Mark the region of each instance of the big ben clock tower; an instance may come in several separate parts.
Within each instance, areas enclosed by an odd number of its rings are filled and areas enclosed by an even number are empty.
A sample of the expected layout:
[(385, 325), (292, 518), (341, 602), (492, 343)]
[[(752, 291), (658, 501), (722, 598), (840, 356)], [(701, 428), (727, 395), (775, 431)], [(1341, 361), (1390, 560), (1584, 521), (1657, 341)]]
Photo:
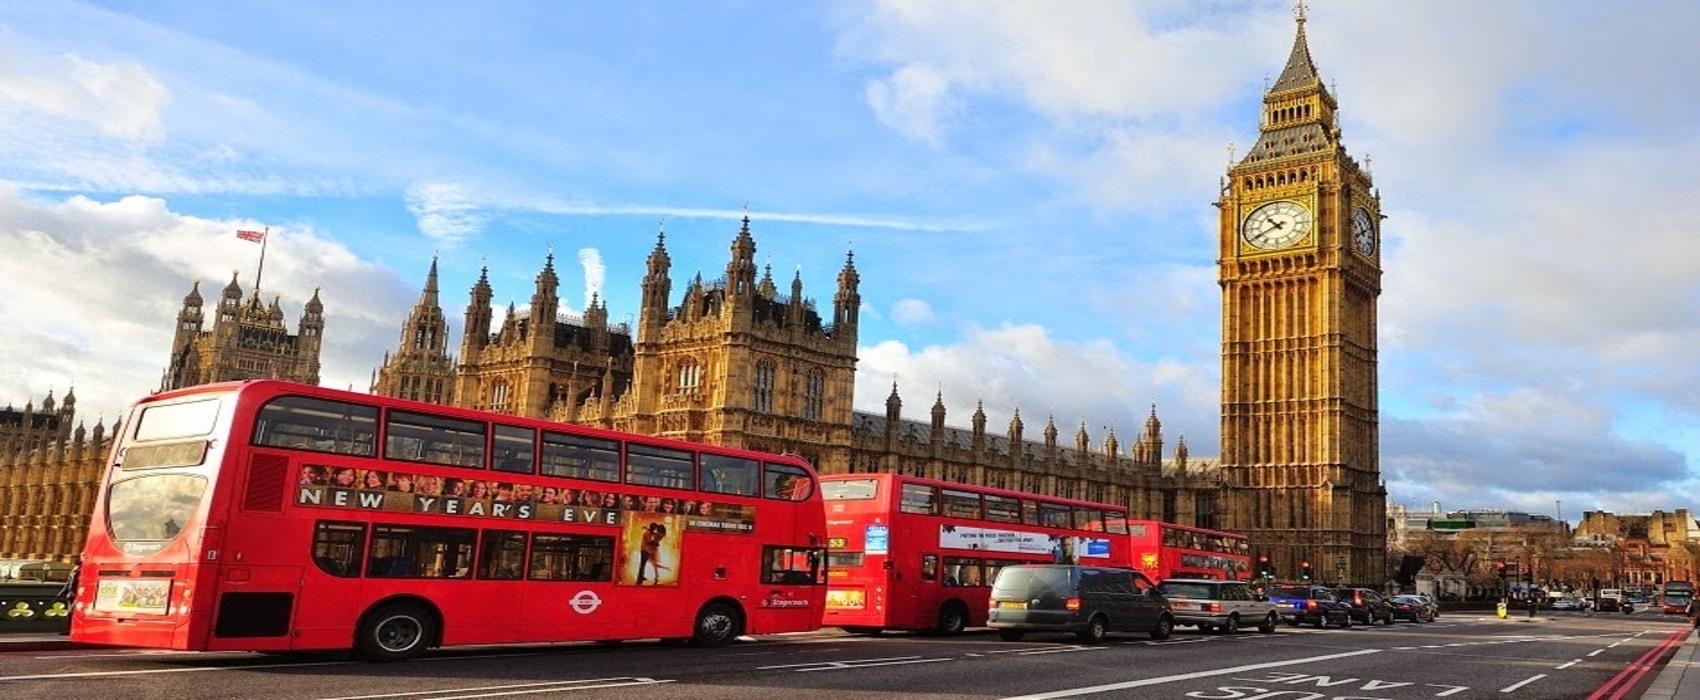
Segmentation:
[(1381, 228), (1380, 199), (1368, 172), (1348, 155), (1339, 137), (1336, 100), (1319, 79), (1306, 42), (1303, 3), (1296, 8), (1297, 34), (1285, 68), (1263, 97), (1260, 132), (1256, 145), (1228, 170), (1220, 198), (1219, 283), (1223, 291), (1222, 408), (1221, 453), (1225, 478), (1231, 490), (1228, 526), (1249, 535), (1256, 554), (1268, 556), (1277, 577), (1297, 580), (1308, 569), (1318, 581), (1381, 584), (1385, 579), (1385, 491), (1378, 464), (1377, 301), (1380, 292)]

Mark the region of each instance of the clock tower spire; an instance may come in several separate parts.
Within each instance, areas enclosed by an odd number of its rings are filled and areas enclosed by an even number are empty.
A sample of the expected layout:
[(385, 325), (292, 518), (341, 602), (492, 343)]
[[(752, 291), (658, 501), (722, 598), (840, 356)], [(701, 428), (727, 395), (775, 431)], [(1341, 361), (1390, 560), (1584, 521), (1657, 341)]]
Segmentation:
[(1308, 45), (1304, 4), (1295, 6), (1296, 33), (1287, 63), (1263, 96), (1258, 141), (1228, 171), (1220, 194), (1219, 281), (1223, 294), (1222, 467), (1230, 492), (1227, 525), (1250, 536), (1253, 548), (1281, 571), (1296, 571), (1301, 562), (1316, 562), (1323, 580), (1378, 584), (1385, 576), (1385, 493), (1378, 462), (1377, 311), (1381, 275), (1380, 200), (1368, 172), (1349, 156), (1342, 142), (1335, 98), (1320, 79)]

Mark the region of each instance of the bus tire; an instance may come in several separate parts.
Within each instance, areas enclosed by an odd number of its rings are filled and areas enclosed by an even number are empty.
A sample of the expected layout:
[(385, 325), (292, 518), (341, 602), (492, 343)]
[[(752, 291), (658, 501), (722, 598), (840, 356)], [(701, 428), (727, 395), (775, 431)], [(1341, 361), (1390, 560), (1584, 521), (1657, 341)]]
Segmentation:
[(692, 645), (702, 647), (718, 647), (727, 644), (738, 637), (742, 632), (740, 619), (737, 611), (727, 604), (719, 602), (706, 604), (698, 613), (693, 626), (693, 634), (689, 640)]
[(952, 636), (962, 633), (967, 625), (968, 611), (959, 601), (951, 601), (946, 603), (941, 607), (935, 629), (937, 633), (943, 636)]
[(364, 617), (357, 634), (356, 649), (363, 658), (378, 662), (404, 661), (421, 655), (430, 647), (437, 634), (435, 618), (419, 605), (408, 603), (393, 603), (379, 607)]

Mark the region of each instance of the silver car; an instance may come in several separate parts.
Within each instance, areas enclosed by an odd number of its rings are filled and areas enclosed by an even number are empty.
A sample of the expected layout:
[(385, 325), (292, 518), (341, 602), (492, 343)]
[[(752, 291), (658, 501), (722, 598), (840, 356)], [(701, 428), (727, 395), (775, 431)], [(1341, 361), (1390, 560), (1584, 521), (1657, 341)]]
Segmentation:
[(1245, 582), (1204, 579), (1166, 579), (1159, 587), (1159, 591), (1168, 599), (1177, 625), (1194, 625), (1203, 631), (1214, 631), (1230, 634), (1238, 632), (1243, 628), (1255, 626), (1262, 633), (1274, 633), (1281, 618), (1275, 605)]

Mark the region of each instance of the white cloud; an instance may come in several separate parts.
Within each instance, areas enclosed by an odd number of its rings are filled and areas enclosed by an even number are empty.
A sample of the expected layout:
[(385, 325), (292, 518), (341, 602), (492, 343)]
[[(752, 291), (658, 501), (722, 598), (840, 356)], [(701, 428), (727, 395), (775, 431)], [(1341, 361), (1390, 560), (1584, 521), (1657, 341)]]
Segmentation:
[(924, 301), (916, 299), (903, 299), (892, 305), (891, 320), (901, 326), (912, 326), (933, 323), (936, 319), (931, 306)]
[(170, 91), (153, 75), (143, 67), (132, 63), (103, 63), (85, 59), (76, 55), (67, 55), (48, 75), (33, 76), (12, 72), (0, 72), (0, 99), (45, 115), (91, 125), (109, 137), (143, 145), (158, 141), (164, 135), (161, 114), (170, 97)]
[(459, 184), (438, 182), (421, 182), (410, 186), (407, 191), (407, 208), (416, 218), (418, 227), (423, 234), (450, 248), (479, 233), (489, 217)]
[(594, 248), (583, 248), (578, 251), (578, 258), (584, 273), (585, 295), (585, 301), (587, 309), (591, 298), (601, 293), (606, 280), (606, 268), (599, 250)]
[(858, 410), (883, 414), (893, 380), (897, 381), (906, 418), (924, 420), (938, 392), (942, 392), (949, 426), (967, 427), (978, 402), (983, 402), (990, 430), (1002, 434), (1017, 407), (1021, 411), (1028, 439), (1038, 439), (1046, 417), (1055, 417), (1059, 430), (1071, 436), (1084, 421), (1094, 446), (1101, 444), (1111, 425), (1128, 446), (1156, 403), (1170, 448), (1184, 435), (1194, 457), (1205, 458), (1218, 452), (1218, 388), (1211, 364), (1193, 365), (1170, 359), (1147, 361), (1127, 355), (1107, 341), (1065, 342), (1052, 338), (1045, 328), (1034, 325), (1013, 325), (994, 329), (970, 328), (960, 343), (915, 349), (892, 339), (859, 348), (856, 394)]
[[(0, 366), (0, 397), (18, 402), (75, 386), (80, 416), (90, 425), (102, 415), (109, 426), (124, 406), (157, 388), (168, 361), (175, 318), (193, 281), (199, 278), (201, 295), (212, 304), (236, 267), (245, 292), (250, 294), (260, 247), (235, 238), (236, 229), (255, 227), (254, 221), (204, 219), (173, 212), (162, 199), (135, 196), (104, 202), (80, 196), (52, 203), (27, 200), (12, 189), (0, 189), (0, 274), (10, 288), (30, 293), (0, 295), (0, 325), (10, 330), (0, 336), (0, 358), (33, 358)], [(321, 356), (323, 385), (363, 390), (417, 295), (417, 289), (355, 257), (347, 248), (312, 231), (273, 226), (262, 283), (267, 301), (279, 293), (291, 329), (299, 322), (302, 306), (320, 283), (327, 316), (326, 345)]]
[(894, 72), (889, 79), (872, 81), (866, 88), (867, 101), (880, 122), (906, 136), (934, 147), (941, 146), (941, 120), (949, 110), (949, 84), (945, 77), (932, 67), (917, 64), (905, 66)]

